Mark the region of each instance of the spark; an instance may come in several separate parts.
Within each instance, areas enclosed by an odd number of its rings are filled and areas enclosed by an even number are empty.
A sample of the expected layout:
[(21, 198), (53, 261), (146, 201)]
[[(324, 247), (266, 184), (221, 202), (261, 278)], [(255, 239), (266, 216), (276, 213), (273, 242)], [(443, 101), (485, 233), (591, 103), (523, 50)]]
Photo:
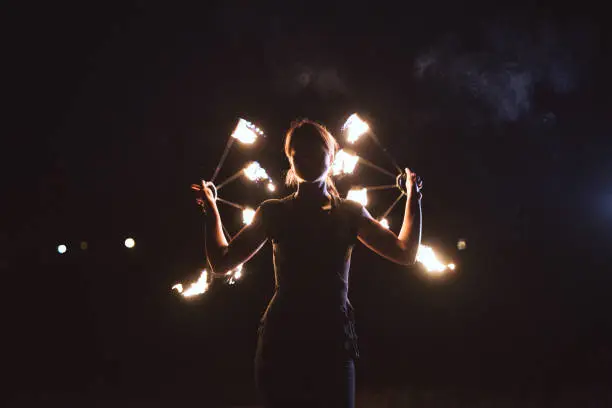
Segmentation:
[(244, 208), (242, 212), (243, 222), (246, 225), (250, 225), (253, 220), (255, 214), (255, 210), (254, 210), (250, 208)]
[(355, 201), (355, 202), (359, 203), (365, 207), (368, 203), (367, 191), (366, 187), (361, 189), (351, 189), (348, 193), (346, 198), (349, 200)]
[(128, 248), (134, 248), (135, 244), (135, 240), (132, 238), (128, 238), (124, 241), (124, 245)]
[(267, 187), (270, 192), (274, 192), (276, 190), (276, 186), (271, 182), (269, 183), (268, 183)]
[(67, 249), (67, 246), (63, 244), (59, 244), (57, 248), (58, 253), (62, 254), (66, 253)]
[(351, 154), (342, 149), (337, 153), (332, 166), (332, 175), (345, 174), (352, 174), (359, 160), (359, 156)]
[(345, 123), (341, 129), (346, 132), (347, 136), (347, 141), (352, 144), (360, 138), (364, 134), (370, 129), (368, 124), (364, 121), (355, 113), (350, 116)]
[(389, 229), (390, 227), (388, 220), (385, 218), (381, 218), (383, 219), (379, 220), (380, 225), (384, 227), (385, 229)]
[(180, 283), (178, 283), (174, 285), (173, 284), (172, 289), (177, 291), (178, 293), (182, 293), (183, 291), (183, 285)]

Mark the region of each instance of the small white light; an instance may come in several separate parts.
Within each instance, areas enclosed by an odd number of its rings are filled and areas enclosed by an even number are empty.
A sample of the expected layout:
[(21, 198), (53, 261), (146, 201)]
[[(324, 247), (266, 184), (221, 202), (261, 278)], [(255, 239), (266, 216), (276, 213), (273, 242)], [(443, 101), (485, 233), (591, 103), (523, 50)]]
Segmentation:
[(67, 251), (67, 246), (63, 244), (59, 244), (57, 248), (58, 253), (63, 254)]
[(132, 238), (128, 238), (124, 241), (124, 245), (128, 248), (134, 248), (135, 244), (135, 240)]
[(385, 218), (384, 218), (379, 221), (379, 222), (385, 229), (389, 229), (389, 223), (387, 219)]
[(270, 192), (274, 192), (276, 190), (276, 186), (272, 183), (268, 183), (267, 187)]
[(453, 263), (448, 264), (447, 266), (450, 270), (454, 270), (456, 269), (456, 265)]

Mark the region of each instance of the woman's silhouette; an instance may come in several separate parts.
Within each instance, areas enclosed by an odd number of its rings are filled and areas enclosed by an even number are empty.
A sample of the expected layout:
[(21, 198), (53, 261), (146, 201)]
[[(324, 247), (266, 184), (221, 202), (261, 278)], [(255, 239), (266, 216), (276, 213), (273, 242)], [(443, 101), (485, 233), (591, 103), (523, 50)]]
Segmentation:
[(407, 169), (407, 199), (402, 227), (398, 236), (381, 226), (361, 205), (340, 197), (330, 177), (330, 170), (338, 145), (332, 135), (320, 124), (305, 119), (293, 124), (287, 133), (284, 150), (291, 167), (287, 176), (287, 185), (297, 185), (297, 192), (282, 199), (270, 199), (260, 205), (251, 224), (247, 225), (228, 243), (225, 238), (221, 220), (212, 191), (204, 185), (202, 201), (207, 214), (206, 247), (208, 261), (213, 272), (222, 274), (249, 260), (269, 239), (272, 243), (275, 274), (275, 293), (261, 320), (256, 356), (256, 382), (266, 407), (354, 407), (354, 361), (358, 355), (351, 305), (347, 297), (350, 260), (352, 249), (357, 240), (380, 255), (402, 265), (414, 264), (421, 233), (420, 193), (414, 185), (414, 174)]

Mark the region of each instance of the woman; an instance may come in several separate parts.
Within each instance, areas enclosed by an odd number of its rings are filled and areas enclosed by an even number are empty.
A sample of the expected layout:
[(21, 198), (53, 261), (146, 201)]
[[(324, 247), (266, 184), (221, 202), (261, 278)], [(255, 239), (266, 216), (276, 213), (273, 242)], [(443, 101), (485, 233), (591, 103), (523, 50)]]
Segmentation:
[(257, 210), (251, 224), (247, 225), (228, 243), (225, 238), (221, 221), (212, 190), (204, 186), (203, 204), (209, 220), (206, 229), (206, 248), (208, 261), (213, 272), (222, 274), (249, 260), (270, 239), (272, 243), (275, 274), (275, 293), (261, 320), (256, 356), (256, 381), (266, 407), (354, 407), (354, 361), (358, 356), (351, 306), (347, 297), (350, 260), (352, 249), (357, 240), (378, 254), (399, 264), (410, 265), (415, 262), (421, 232), (420, 194), (414, 184), (415, 175), (407, 169), (407, 199), (402, 227), (398, 236), (381, 226), (360, 204), (340, 198), (330, 176), (330, 170), (338, 145), (332, 135), (320, 124), (305, 119), (292, 125), (285, 138), (285, 154), (290, 164), (286, 184), (298, 186), (295, 193), (282, 199), (271, 199), (263, 202)]

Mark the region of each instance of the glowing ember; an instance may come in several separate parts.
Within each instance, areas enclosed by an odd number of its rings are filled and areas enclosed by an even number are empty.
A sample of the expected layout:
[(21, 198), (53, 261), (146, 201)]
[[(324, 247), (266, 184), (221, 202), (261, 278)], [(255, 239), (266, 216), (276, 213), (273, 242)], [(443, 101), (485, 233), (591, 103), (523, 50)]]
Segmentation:
[(455, 265), (453, 264), (446, 265), (439, 260), (436, 255), (434, 251), (431, 247), (424, 245), (420, 245), (417, 253), (416, 260), (422, 264), (429, 273), (434, 274), (441, 274), (448, 269), (453, 270), (455, 269)]
[(358, 155), (353, 155), (348, 153), (342, 149), (336, 155), (334, 161), (332, 165), (332, 174), (337, 175), (341, 173), (346, 174), (354, 173), (353, 172), (359, 159)]
[(270, 183), (272, 182), (268, 183), (267, 187), (270, 192), (274, 192), (276, 190), (276, 186), (272, 183)]
[(241, 142), (245, 144), (253, 144), (256, 140), (259, 134), (263, 136), (263, 131), (255, 126), (251, 123), (243, 119), (239, 119), (239, 121), (232, 135), (233, 138), (237, 139)]
[(248, 179), (252, 181), (257, 181), (262, 180), (269, 179), (267, 172), (262, 168), (258, 162), (254, 161), (244, 168), (243, 172)]
[(242, 213), (243, 221), (244, 224), (246, 225), (250, 224), (253, 220), (255, 214), (255, 210), (254, 210), (250, 208), (245, 208)]
[(379, 222), (385, 229), (389, 229), (389, 223), (387, 219), (385, 218), (384, 218), (379, 221)]
[(352, 114), (347, 120), (341, 129), (346, 132), (347, 136), (347, 140), (349, 143), (353, 143), (357, 140), (370, 129), (368, 124), (361, 119), (357, 114)]
[[(197, 281), (192, 283), (187, 289), (179, 292), (185, 297), (192, 297), (206, 292), (209, 286), (208, 279), (208, 274), (206, 270), (202, 270), (201, 274)], [(182, 284), (178, 284), (176, 285), (181, 285), (180, 287), (182, 290)], [(178, 288), (175, 290), (179, 290)]]
[(366, 187), (361, 189), (353, 189), (349, 191), (346, 198), (349, 200), (351, 200), (359, 203), (365, 207), (368, 203), (367, 191)]

